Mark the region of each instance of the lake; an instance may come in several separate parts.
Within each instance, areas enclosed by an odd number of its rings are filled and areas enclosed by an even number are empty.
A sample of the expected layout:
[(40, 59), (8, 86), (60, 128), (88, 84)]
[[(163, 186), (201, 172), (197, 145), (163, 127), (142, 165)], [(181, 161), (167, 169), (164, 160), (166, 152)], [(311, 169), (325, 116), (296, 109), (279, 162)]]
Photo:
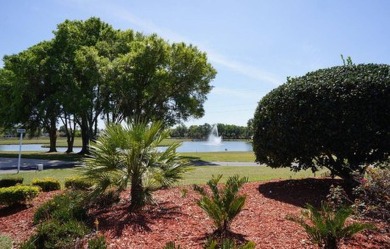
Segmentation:
[[(244, 141), (222, 141), (221, 143), (217, 144), (210, 143), (206, 141), (184, 141), (181, 146), (177, 150), (177, 152), (211, 152), (234, 151), (243, 152), (248, 151), (252, 151), (252, 144)], [(42, 147), (42, 144), (22, 144), (22, 151), (48, 151), (48, 147)], [(0, 145), (0, 151), (19, 151), (19, 145)], [(65, 147), (57, 147), (57, 151), (61, 152), (65, 152), (67, 148)], [(74, 152), (77, 153), (82, 149), (79, 147), (74, 147)]]

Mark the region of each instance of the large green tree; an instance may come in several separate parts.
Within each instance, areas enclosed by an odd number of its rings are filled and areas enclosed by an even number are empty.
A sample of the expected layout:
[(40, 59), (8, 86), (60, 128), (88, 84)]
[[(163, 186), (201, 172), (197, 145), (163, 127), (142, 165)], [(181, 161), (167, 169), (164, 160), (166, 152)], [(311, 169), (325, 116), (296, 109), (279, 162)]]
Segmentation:
[(82, 148), (81, 153), (89, 153), (88, 145), (91, 139), (96, 139), (98, 119), (103, 112), (104, 108), (104, 103), (101, 87), (106, 84), (104, 72), (102, 69), (107, 61), (104, 56), (103, 52), (99, 52), (100, 43), (109, 44), (114, 40), (116, 31), (109, 25), (96, 18), (91, 18), (85, 21), (71, 21), (67, 20), (59, 25), (57, 29), (54, 33), (53, 45), (57, 62), (54, 66), (58, 69), (58, 79), (63, 85), (64, 92), (62, 100), (64, 113), (73, 114), (74, 119), (80, 127), (82, 138)]
[(69, 113), (73, 113), (81, 129), (83, 144), (82, 153), (88, 153), (88, 142), (96, 137), (98, 118), (102, 117), (108, 123), (131, 120), (135, 117), (150, 121), (163, 120), (166, 125), (171, 125), (191, 117), (201, 117), (204, 113), (203, 104), (207, 95), (211, 89), (210, 82), (215, 76), (216, 72), (207, 61), (206, 54), (201, 52), (195, 47), (186, 45), (182, 43), (171, 44), (155, 35), (148, 36), (128, 30), (124, 31), (113, 30), (112, 27), (96, 18), (92, 18), (85, 21), (67, 21), (59, 25), (54, 42), (59, 51), (62, 80), (66, 85), (67, 99), (64, 103), (65, 108)]
[[(129, 30), (115, 30), (108, 24), (94, 17), (84, 21), (66, 21), (58, 25), (52, 40), (38, 44), (17, 55), (4, 57), (5, 66), (1, 71), (0, 86), (2, 90), (0, 101), (5, 104), (0, 110), (2, 116), (6, 116), (2, 125), (28, 124), (28, 129), (37, 129), (44, 126), (51, 135), (51, 151), (55, 151), (55, 141), (59, 119), (64, 124), (68, 140), (68, 152), (72, 152), (75, 124), (80, 127), (82, 139), (82, 153), (89, 153), (89, 142), (97, 137), (99, 117), (110, 123), (120, 122), (124, 120), (132, 120), (136, 117), (149, 121), (161, 120), (166, 125), (172, 125), (192, 117), (198, 118), (204, 115), (203, 105), (212, 87), (210, 83), (216, 75), (214, 68), (208, 63), (206, 54), (200, 51), (196, 47), (182, 43), (170, 43), (154, 35), (145, 35)], [(16, 114), (9, 110), (19, 110)]]
[(112, 64), (113, 71), (112, 90), (112, 100), (116, 103), (116, 107), (119, 111), (121, 115), (117, 115), (118, 120), (136, 117), (140, 117), (146, 120), (158, 120), (162, 119), (166, 124), (171, 125), (175, 124), (180, 121), (186, 120), (190, 117), (198, 118), (204, 115), (204, 111), (203, 104), (206, 99), (206, 95), (211, 91), (210, 81), (215, 77), (216, 73), (212, 66), (207, 61), (206, 54), (199, 51), (196, 47), (188, 46), (183, 43), (174, 44), (170, 44), (156, 35), (146, 36), (138, 34), (134, 37), (130, 37), (131, 40), (127, 42), (129, 49), (115, 59)]
[(28, 129), (31, 135), (39, 134), (42, 127), (49, 133), (50, 141), (50, 152), (56, 152), (56, 147), (57, 129), (56, 127), (60, 110), (60, 104), (58, 99), (58, 95), (60, 86), (52, 79), (54, 74), (50, 66), (51, 62), (52, 42), (42, 42), (14, 55), (4, 57), (3, 77), (0, 84), (5, 88), (0, 97), (5, 103), (0, 110), (3, 117), (1, 123), (7, 127), (19, 125)]
[(323, 69), (295, 78), (289, 78), (287, 82), (267, 94), (259, 103), (254, 116), (254, 133), (253, 144), (257, 162), (265, 163), (274, 168), (283, 167), (289, 167), (294, 170), (309, 169), (316, 170), (320, 167), (327, 167), (333, 174), (353, 182), (354, 173), (363, 174), (367, 164), (389, 158), (390, 146), (390, 65), (365, 64), (363, 65), (349, 65)]

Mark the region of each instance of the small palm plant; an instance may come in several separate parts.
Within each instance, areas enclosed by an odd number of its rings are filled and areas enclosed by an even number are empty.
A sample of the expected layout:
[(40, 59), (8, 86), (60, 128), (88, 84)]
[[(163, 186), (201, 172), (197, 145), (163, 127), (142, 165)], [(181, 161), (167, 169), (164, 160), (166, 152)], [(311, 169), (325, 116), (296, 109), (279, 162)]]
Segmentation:
[(248, 181), (248, 178), (244, 177), (241, 178), (237, 175), (229, 177), (224, 188), (218, 188), (218, 184), (223, 175), (214, 176), (213, 174), (211, 181), (210, 179), (207, 183), (212, 193), (208, 193), (204, 188), (194, 184), (194, 190), (198, 192), (202, 196), (197, 202), (198, 206), (202, 208), (213, 221), (216, 228), (215, 234), (220, 235), (224, 237), (230, 229), (230, 226), (233, 220), (240, 212), (245, 204), (246, 196), (237, 194), (241, 186)]
[[(347, 219), (353, 212), (351, 208), (346, 206), (341, 207), (335, 210), (331, 208), (328, 204), (322, 203), (320, 211), (318, 210), (311, 205), (307, 203), (307, 210), (302, 210), (302, 217), (294, 216), (287, 216), (287, 219), (297, 223), (304, 228), (310, 240), (321, 248), (330, 249), (337, 249), (341, 240), (345, 238), (349, 238), (360, 231), (374, 228), (373, 224), (356, 223), (352, 223), (348, 225), (345, 224)], [(310, 219), (308, 224), (304, 218)]]
[(125, 125), (108, 125), (105, 130), (99, 137), (95, 144), (91, 146), (91, 157), (85, 160), (86, 166), (84, 174), (87, 178), (92, 180), (96, 183), (94, 187), (93, 195), (98, 196), (111, 187), (115, 187), (119, 191), (123, 191), (130, 183), (130, 207), (131, 211), (136, 211), (140, 209), (151, 200), (151, 191), (161, 188), (170, 186), (176, 181), (181, 178), (182, 173), (186, 172), (186, 164), (176, 152), (176, 150), (180, 143), (174, 143), (167, 147), (163, 152), (159, 152), (157, 147), (169, 136), (169, 131), (163, 128), (163, 123), (157, 122), (150, 124), (140, 121), (136, 121)]

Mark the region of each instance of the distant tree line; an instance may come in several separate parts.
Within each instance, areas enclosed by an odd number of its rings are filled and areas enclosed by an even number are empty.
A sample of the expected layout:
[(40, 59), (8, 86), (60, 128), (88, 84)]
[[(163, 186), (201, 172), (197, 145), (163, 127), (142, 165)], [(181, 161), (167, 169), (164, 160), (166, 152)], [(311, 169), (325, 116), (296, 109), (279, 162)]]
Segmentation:
[[(172, 138), (178, 138), (201, 139), (207, 139), (213, 127), (214, 126), (210, 124), (206, 123), (202, 125), (192, 125), (188, 127), (182, 124), (170, 130), (170, 134)], [(248, 126), (240, 126), (228, 124), (221, 124), (217, 124), (218, 134), (220, 136), (224, 139), (251, 139), (253, 134), (251, 128)], [(247, 123), (250, 124), (250, 122)]]
[(48, 133), (50, 138), (50, 152), (55, 152), (58, 126), (63, 126), (68, 142), (68, 152), (72, 152), (76, 127), (80, 128), (82, 140), (82, 153), (89, 153), (89, 141), (96, 139), (99, 119), (103, 119), (107, 124), (140, 119), (147, 121), (162, 121), (167, 128), (190, 118), (201, 118), (204, 114), (203, 104), (212, 88), (210, 84), (217, 73), (207, 60), (207, 55), (193, 46), (182, 43), (170, 43), (154, 34), (147, 35), (129, 30), (116, 30), (111, 26), (97, 18), (91, 18), (85, 21), (66, 21), (58, 25), (52, 40), (41, 42), (17, 54), (3, 57), (4, 67), (0, 69), (0, 127), (6, 129), (25, 128), (32, 137), (43, 131)]

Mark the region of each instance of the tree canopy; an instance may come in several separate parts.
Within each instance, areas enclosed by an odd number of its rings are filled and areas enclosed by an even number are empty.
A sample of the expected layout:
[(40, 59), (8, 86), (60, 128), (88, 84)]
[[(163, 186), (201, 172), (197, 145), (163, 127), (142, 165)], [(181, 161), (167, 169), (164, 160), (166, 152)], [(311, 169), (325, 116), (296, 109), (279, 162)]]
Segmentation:
[[(149, 121), (161, 120), (167, 125), (172, 125), (192, 117), (198, 118), (204, 115), (203, 105), (212, 87), (210, 83), (216, 75), (216, 71), (207, 60), (206, 54), (198, 50), (195, 46), (182, 43), (171, 43), (159, 37), (155, 34), (147, 35), (129, 30), (122, 31), (113, 29), (109, 24), (103, 22), (98, 18), (94, 17), (84, 21), (73, 21), (67, 20), (59, 24), (52, 40), (42, 42), (14, 55), (4, 57), (4, 67), (0, 69), (0, 101), (3, 105), (0, 109), (0, 115), (7, 117), (0, 121), (0, 126), (9, 127), (17, 125), (32, 129), (44, 128), (49, 132), (54, 152), (57, 126), (60, 119), (68, 132), (73, 131), (76, 124), (80, 127), (83, 141), (83, 152), (88, 152), (88, 142), (96, 137), (99, 118), (104, 119), (106, 123), (119, 122), (136, 117)], [(68, 141), (72, 141), (70, 133)]]
[(385, 160), (389, 157), (390, 141), (390, 65), (362, 64), (341, 66), (318, 70), (301, 77), (289, 78), (286, 83), (273, 90), (260, 101), (254, 115), (254, 133), (253, 144), (257, 162), (265, 163), (274, 168), (283, 167), (289, 167), (294, 170), (309, 169), (316, 170), (320, 167), (326, 167), (335, 175), (349, 180), (355, 172), (363, 173), (366, 165), (378, 161)]

